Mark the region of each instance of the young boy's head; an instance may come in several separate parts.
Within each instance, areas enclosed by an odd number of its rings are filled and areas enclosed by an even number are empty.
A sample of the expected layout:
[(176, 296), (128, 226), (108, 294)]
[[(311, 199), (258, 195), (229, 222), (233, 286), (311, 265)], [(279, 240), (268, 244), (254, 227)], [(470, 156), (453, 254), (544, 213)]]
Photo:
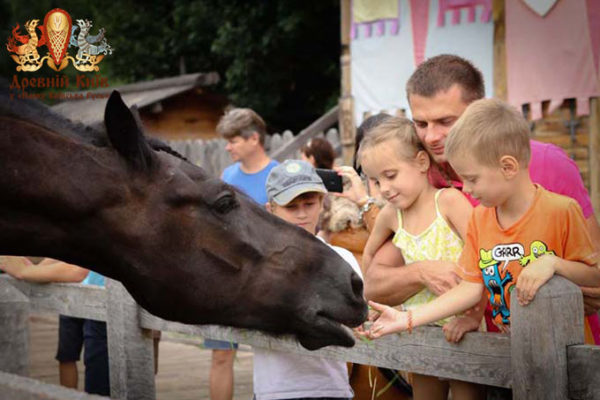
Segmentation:
[(288, 222), (303, 228), (315, 235), (324, 196), (327, 191), (322, 181), (310, 163), (299, 160), (287, 160), (272, 169), (267, 179), (266, 188), (268, 199), (266, 206), (267, 210)]
[(471, 194), (485, 205), (490, 206), (498, 205), (503, 199), (503, 193), (510, 194), (515, 179), (528, 176), (528, 165), (530, 157), (529, 128), (527, 121), (515, 108), (497, 99), (483, 99), (472, 102), (451, 129), (445, 144), (445, 155), (455, 172), (462, 178), (464, 186), (463, 190)]
[(250, 154), (254, 152), (258, 149), (263, 149), (266, 133), (266, 125), (263, 119), (257, 113), (250, 109), (246, 108), (235, 108), (228, 111), (220, 120), (216, 129), (218, 134), (228, 141), (226, 148), (234, 161), (241, 161)]

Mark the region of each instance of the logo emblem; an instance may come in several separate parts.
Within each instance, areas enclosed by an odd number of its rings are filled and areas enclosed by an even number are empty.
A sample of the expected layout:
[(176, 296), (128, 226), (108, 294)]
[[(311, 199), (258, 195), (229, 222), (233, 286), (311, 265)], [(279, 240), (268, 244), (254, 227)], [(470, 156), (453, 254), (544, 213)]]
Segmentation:
[[(108, 54), (112, 54), (112, 48), (104, 37), (106, 29), (100, 28), (97, 35), (90, 35), (92, 21), (79, 19), (74, 26), (71, 17), (66, 11), (57, 8), (48, 12), (44, 19), (44, 24), (38, 26), (39, 20), (35, 19), (28, 21), (25, 25), (27, 35), (21, 35), (19, 23), (12, 31), (12, 35), (8, 39), (6, 46), (9, 52), (14, 53), (10, 56), (18, 65), (15, 70), (29, 72), (39, 70), (45, 62), (51, 68), (56, 71), (64, 70), (71, 61), (76, 69), (84, 72), (99, 71), (98, 63)], [(45, 45), (49, 51), (42, 58), (37, 50)], [(71, 47), (77, 48), (77, 52), (74, 59), (67, 51)]]
[[(58, 70), (63, 69), (68, 64), (68, 60), (65, 57), (68, 45), (70, 40), (72, 23), (69, 14), (60, 9), (54, 9), (46, 14), (44, 21), (44, 26), (46, 27), (47, 41), (46, 45), (49, 49), (51, 58), (48, 61), (49, 64), (53, 63), (54, 65), (53, 69)], [(65, 65), (60, 64), (64, 58)]]

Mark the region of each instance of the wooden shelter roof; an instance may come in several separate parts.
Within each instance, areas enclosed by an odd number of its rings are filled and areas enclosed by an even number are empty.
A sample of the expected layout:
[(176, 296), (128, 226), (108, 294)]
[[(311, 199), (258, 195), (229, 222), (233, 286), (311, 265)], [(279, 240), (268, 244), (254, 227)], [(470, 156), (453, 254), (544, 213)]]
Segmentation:
[[(119, 90), (126, 104), (130, 106), (136, 105), (139, 110), (162, 100), (193, 89), (215, 85), (219, 80), (219, 75), (215, 72), (196, 73), (135, 83), (112, 88), (89, 91), (95, 95), (107, 95), (100, 98), (76, 99), (66, 100), (56, 105), (52, 106), (52, 110), (76, 122), (91, 126), (101, 124), (103, 120), (104, 111), (108, 96), (114, 89)], [(81, 93), (86, 96), (88, 92)]]

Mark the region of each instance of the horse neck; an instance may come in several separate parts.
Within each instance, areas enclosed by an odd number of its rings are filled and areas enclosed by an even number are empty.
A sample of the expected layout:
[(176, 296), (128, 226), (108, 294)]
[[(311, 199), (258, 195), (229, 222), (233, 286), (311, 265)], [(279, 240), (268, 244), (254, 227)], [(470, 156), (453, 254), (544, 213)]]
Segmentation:
[(126, 181), (122, 166), (111, 151), (79, 143), (33, 124), (0, 117), (0, 194), (0, 254), (10, 254), (51, 255), (56, 250), (51, 247), (56, 243), (74, 243), (81, 239), (74, 233), (89, 230), (90, 220), (123, 197), (126, 189), (118, 183)]

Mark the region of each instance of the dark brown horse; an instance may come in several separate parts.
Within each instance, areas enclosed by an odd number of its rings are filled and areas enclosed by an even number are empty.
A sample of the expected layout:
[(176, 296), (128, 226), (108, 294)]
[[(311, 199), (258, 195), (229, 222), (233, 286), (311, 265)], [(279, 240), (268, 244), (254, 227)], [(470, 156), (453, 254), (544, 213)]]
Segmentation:
[(38, 103), (10, 99), (5, 90), (0, 96), (0, 254), (52, 257), (83, 266), (122, 282), (139, 304), (154, 314), (166, 319), (195, 324), (219, 324), (295, 335), (305, 348), (314, 349), (328, 345), (352, 346), (354, 339), (342, 325), (356, 326), (364, 320), (366, 313), (361, 280), (337, 254), (311, 235), (274, 217), (232, 187), (219, 180), (208, 177), (203, 170), (170, 153), (168, 147), (147, 141), (132, 114), (116, 91), (111, 95), (105, 110), (106, 134), (70, 124)]

